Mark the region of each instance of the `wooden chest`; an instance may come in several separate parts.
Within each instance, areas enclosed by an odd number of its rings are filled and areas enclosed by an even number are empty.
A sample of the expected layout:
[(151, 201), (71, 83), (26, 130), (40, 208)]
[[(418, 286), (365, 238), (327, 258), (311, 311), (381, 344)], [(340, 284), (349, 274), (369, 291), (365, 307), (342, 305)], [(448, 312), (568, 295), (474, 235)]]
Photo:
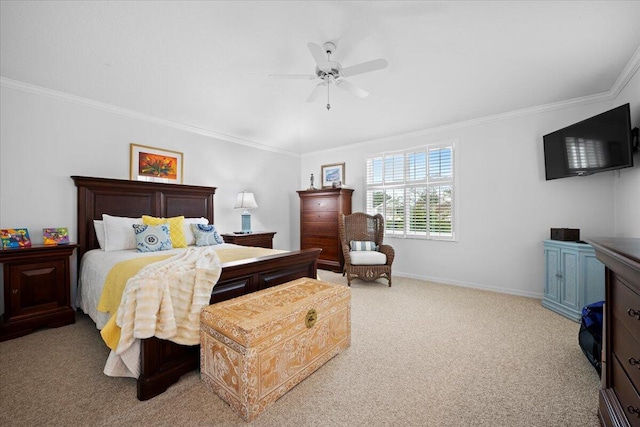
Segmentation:
[(252, 420), (267, 407), (337, 354), (350, 345), (351, 333), (350, 288), (308, 278), (304, 278), (209, 306), (201, 311), (201, 375), (208, 387), (224, 400), (246, 421)]

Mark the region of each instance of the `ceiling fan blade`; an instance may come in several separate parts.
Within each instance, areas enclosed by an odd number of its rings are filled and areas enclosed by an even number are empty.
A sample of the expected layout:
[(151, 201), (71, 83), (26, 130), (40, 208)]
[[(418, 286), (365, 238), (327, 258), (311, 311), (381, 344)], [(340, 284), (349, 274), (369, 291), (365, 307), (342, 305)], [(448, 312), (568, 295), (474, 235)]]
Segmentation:
[(314, 102), (317, 98), (321, 91), (323, 87), (327, 87), (325, 82), (321, 82), (315, 87), (310, 95), (305, 102), (309, 103)]
[(366, 98), (369, 94), (369, 92), (345, 80), (340, 79), (336, 81), (336, 86), (360, 98)]
[(388, 61), (384, 59), (376, 59), (370, 61), (342, 68), (341, 72), (343, 76), (347, 77), (359, 74), (378, 70), (386, 68), (388, 65)]
[(267, 77), (278, 79), (295, 79), (312, 80), (317, 78), (317, 76), (309, 74), (271, 74)]
[(331, 70), (331, 66), (327, 58), (326, 53), (323, 48), (319, 45), (315, 43), (309, 42), (308, 44), (308, 48), (316, 63), (319, 69), (327, 72)]

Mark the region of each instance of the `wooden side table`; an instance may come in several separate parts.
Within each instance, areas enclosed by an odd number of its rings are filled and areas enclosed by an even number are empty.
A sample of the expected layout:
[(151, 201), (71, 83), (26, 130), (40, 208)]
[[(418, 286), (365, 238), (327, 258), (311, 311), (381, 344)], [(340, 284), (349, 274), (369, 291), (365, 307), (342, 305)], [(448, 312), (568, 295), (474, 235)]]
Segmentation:
[(35, 245), (26, 248), (0, 249), (0, 261), (3, 265), (4, 277), (4, 313), (0, 318), (0, 341), (11, 339), (25, 335), (40, 327), (57, 327), (74, 323), (75, 315), (70, 303), (70, 273), (69, 258), (78, 244), (55, 245)]
[(229, 233), (225, 234), (221, 234), (225, 242), (245, 246), (249, 246), (269, 248), (273, 248), (273, 237), (277, 232), (273, 232), (259, 231), (246, 234)]

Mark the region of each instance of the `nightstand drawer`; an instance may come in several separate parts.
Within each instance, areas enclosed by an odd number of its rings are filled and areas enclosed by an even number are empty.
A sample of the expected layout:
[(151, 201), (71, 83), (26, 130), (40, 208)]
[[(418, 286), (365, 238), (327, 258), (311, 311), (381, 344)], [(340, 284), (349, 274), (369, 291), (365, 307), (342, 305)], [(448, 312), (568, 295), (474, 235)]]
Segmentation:
[(245, 246), (260, 247), (272, 249), (273, 247), (273, 238), (276, 232), (254, 232), (252, 233), (244, 234), (226, 233), (221, 235), (226, 243), (236, 244), (238, 245)]

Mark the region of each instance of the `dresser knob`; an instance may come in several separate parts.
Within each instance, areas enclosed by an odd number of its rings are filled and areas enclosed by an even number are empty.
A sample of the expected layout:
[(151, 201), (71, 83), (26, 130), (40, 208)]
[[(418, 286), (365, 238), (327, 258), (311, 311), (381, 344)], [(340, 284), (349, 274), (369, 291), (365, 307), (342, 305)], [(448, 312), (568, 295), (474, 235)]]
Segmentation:
[(12, 292), (14, 295), (18, 293), (18, 289), (13, 289)]
[(631, 308), (627, 310), (628, 315), (632, 317), (637, 317), (639, 321), (640, 319), (640, 311), (637, 311)]
[(638, 419), (640, 419), (640, 409), (634, 407), (630, 405), (627, 407), (627, 411), (631, 414), (636, 414)]
[(640, 360), (634, 359), (636, 358), (631, 357), (630, 359), (629, 357), (629, 362), (633, 367), (634, 365), (637, 366), (640, 370)]

